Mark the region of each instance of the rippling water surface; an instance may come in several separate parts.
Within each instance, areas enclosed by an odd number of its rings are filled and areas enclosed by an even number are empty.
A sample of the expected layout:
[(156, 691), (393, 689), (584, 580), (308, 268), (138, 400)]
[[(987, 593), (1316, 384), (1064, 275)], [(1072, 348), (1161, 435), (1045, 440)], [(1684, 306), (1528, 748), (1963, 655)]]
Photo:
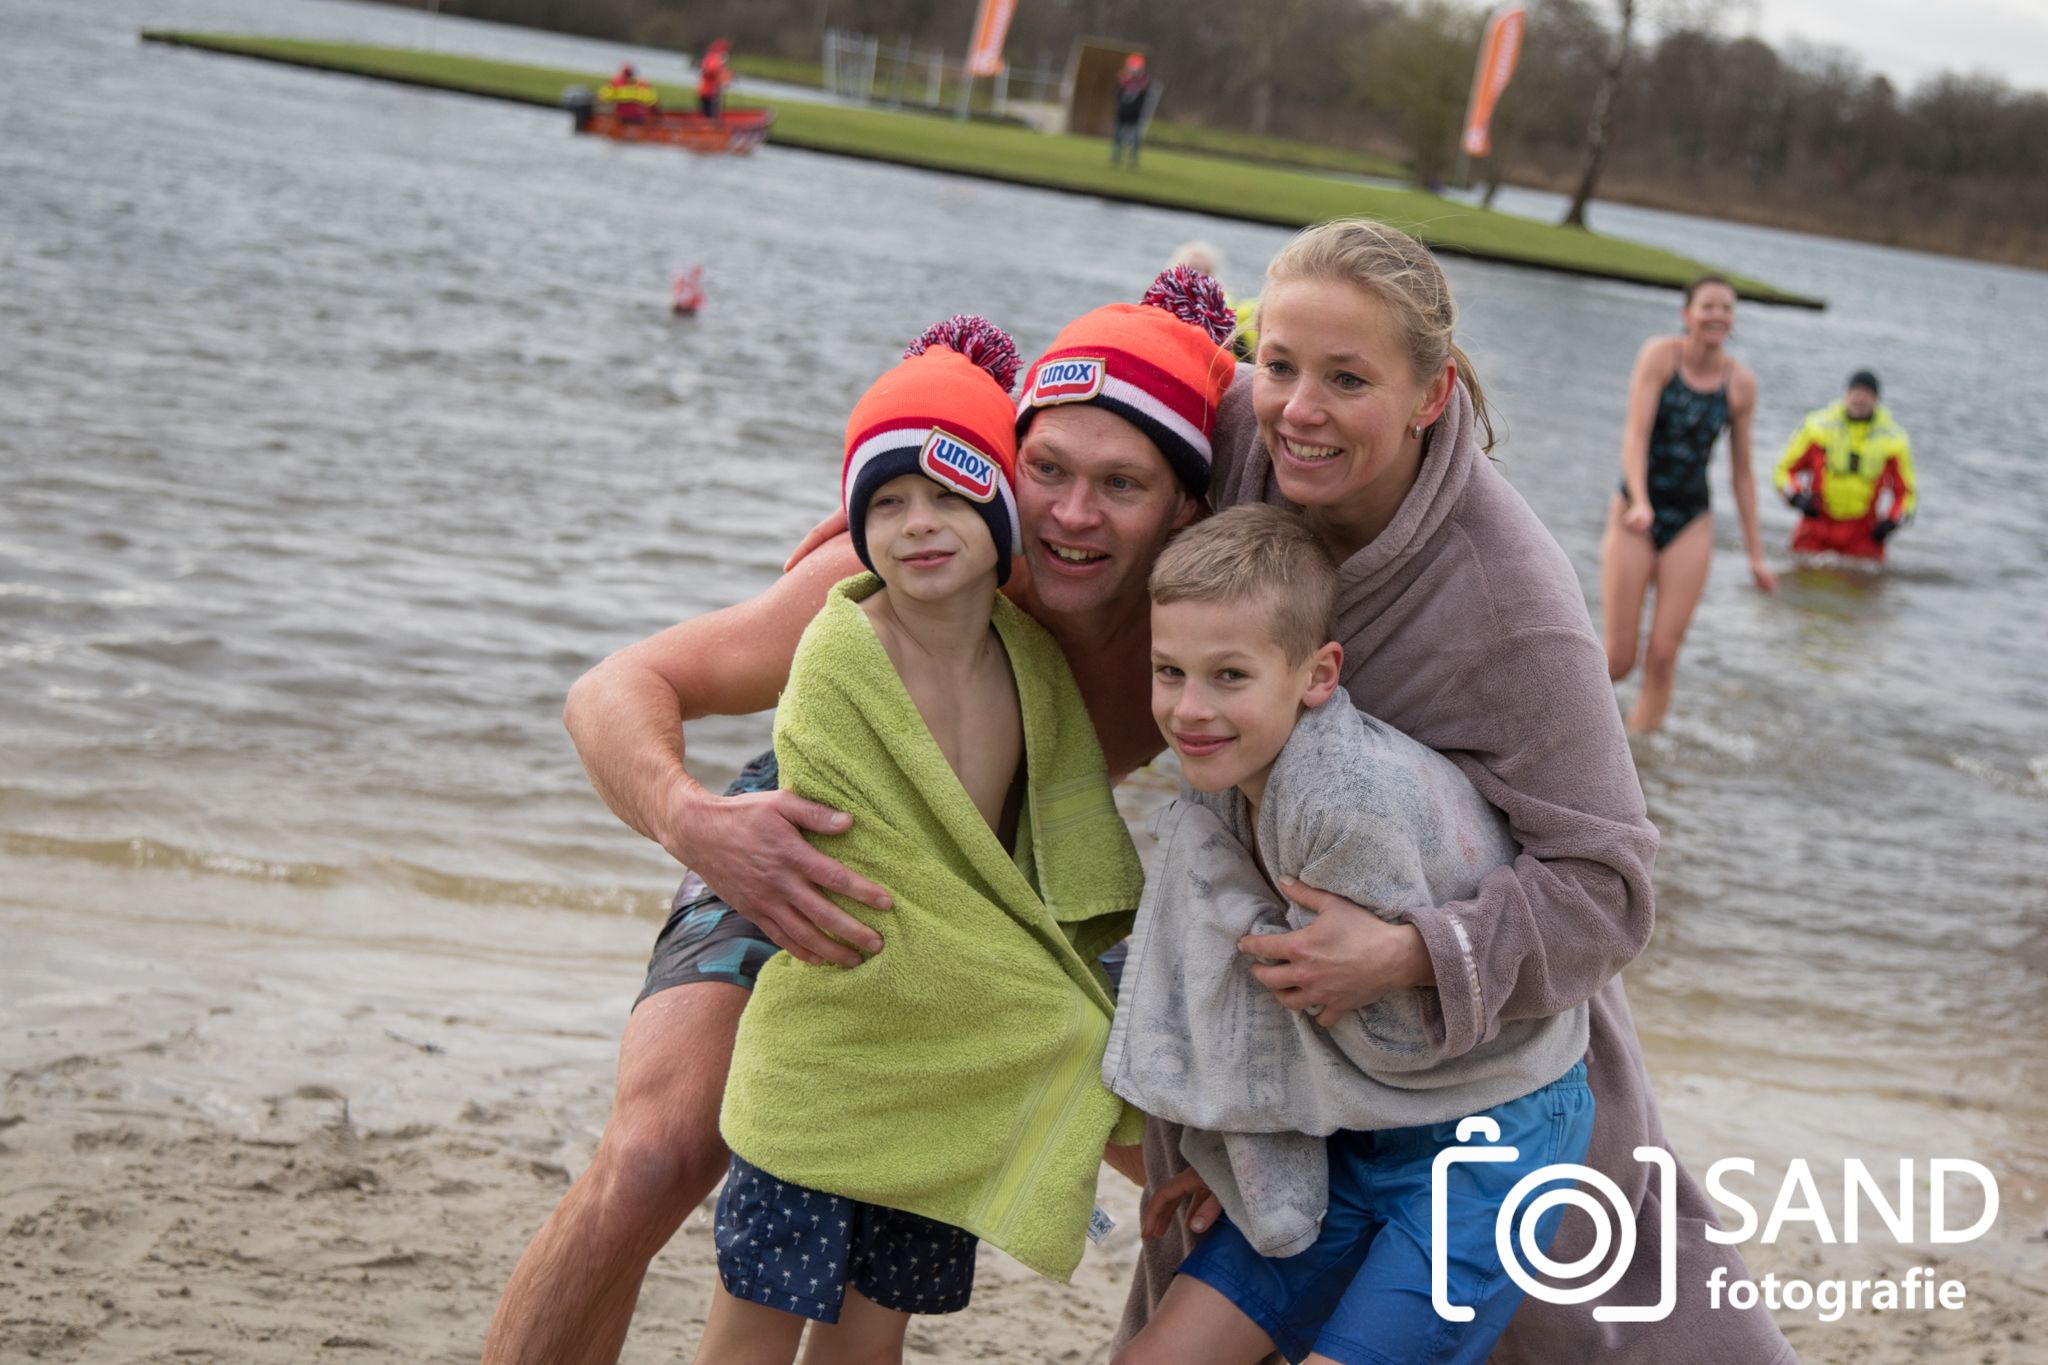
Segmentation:
[[(854, 396), (928, 320), (978, 310), (1007, 324), (1029, 354), (1083, 308), (1134, 294), (1180, 240), (1203, 235), (1226, 249), (1233, 284), (1250, 288), (1284, 233), (772, 148), (749, 160), (715, 161), (571, 138), (562, 119), (521, 108), (138, 44), (145, 23), (356, 38), (603, 68), (615, 47), (349, 4), (13, 0), (0, 13), (0, 811), (0, 904), (63, 911), (75, 865), (133, 868), (142, 893), (199, 900), (222, 878), (345, 888), (419, 923), (494, 906), (653, 916), (674, 874), (590, 795), (557, 717), (568, 684), (610, 649), (766, 584), (799, 533), (834, 504), (840, 428)], [(1637, 753), (1663, 843), (1658, 938), (1630, 978), (1654, 1067), (1681, 1075), (1698, 1113), (1724, 1093), (1792, 1116), (1838, 1146), (1868, 1123), (1930, 1133), (1967, 1120), (1982, 1151), (2040, 1177), (2048, 1026), (2048, 633), (2041, 436), (2048, 427), (2048, 276), (1647, 212), (1604, 209), (1598, 223), (1831, 299), (1824, 314), (1744, 307), (1735, 348), (1760, 373), (1759, 463), (1857, 366), (1873, 366), (1914, 439), (1925, 508), (1882, 579), (1801, 569), (1770, 599), (1748, 589), (1722, 469), (1716, 468), (1720, 559), (1685, 654), (1672, 724)], [(1674, 294), (1451, 260), (1469, 345), (1508, 433), (1504, 464), (1596, 591), (1598, 539), (1634, 348), (1677, 321)], [(693, 727), (691, 753), (717, 779), (765, 743), (763, 717)], [(665, 312), (671, 272), (703, 263), (710, 305), (686, 323)], [(1770, 505), (1765, 533), (1782, 546), (1791, 517)], [(681, 75), (679, 59), (646, 53), (653, 74)]]

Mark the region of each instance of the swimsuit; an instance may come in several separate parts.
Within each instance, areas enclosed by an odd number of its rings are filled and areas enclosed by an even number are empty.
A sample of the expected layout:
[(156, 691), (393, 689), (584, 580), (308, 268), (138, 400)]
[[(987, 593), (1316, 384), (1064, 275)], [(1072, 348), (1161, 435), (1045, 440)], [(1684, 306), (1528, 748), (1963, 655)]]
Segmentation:
[[(1708, 470), (1712, 447), (1729, 416), (1725, 370), (1722, 385), (1710, 392), (1698, 392), (1682, 379), (1682, 365), (1677, 365), (1661, 393), (1648, 445), (1647, 489), (1653, 515), (1651, 534), (1655, 548), (1661, 552), (1698, 516), (1710, 509)], [(1629, 494), (1624, 480), (1621, 489), (1625, 504)]]

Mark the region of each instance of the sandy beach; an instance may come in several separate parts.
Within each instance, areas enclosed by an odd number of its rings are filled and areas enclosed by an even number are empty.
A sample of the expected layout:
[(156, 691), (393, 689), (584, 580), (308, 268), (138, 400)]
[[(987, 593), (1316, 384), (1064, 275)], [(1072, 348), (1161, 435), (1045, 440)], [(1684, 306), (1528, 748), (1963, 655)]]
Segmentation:
[[(445, 906), (382, 913), (365, 900), (223, 872), (189, 877), (186, 903), (102, 914), (75, 908), (89, 901), (119, 907), (140, 874), (126, 867), (41, 865), (76, 899), (62, 914), (5, 899), (0, 1034), (10, 1041), (0, 1105), (0, 1360), (258, 1362), (318, 1358), (402, 1362), (475, 1360), (496, 1298), (520, 1250), (589, 1156), (607, 1107), (616, 1040), (654, 926), (642, 918)], [(1135, 1237), (1135, 1190), (1106, 1172), (1103, 1203), (1120, 1224), (1068, 1289), (985, 1252), (973, 1311), (919, 1325), (910, 1338), (916, 1355), (935, 1360), (1097, 1360), (1117, 1318)], [(672, 1361), (693, 1347), (714, 1271), (707, 1210), (698, 1210), (652, 1268), (626, 1360)], [(462, 937), (486, 931), (517, 948), (479, 953)]]
[[(15, 865), (38, 876), (50, 905), (5, 898), (0, 1034), (10, 1041), (0, 1120), (0, 1359), (75, 1362), (473, 1361), (497, 1295), (520, 1249), (589, 1157), (607, 1107), (615, 1041), (653, 925), (641, 916), (388, 901), (359, 890), (282, 885), (259, 869), (188, 871), (167, 897), (162, 877), (106, 860), (22, 858)], [(1805, 1361), (1839, 1365), (1886, 1360), (2012, 1365), (2039, 1359), (2048, 1339), (2043, 1211), (2037, 1190), (2008, 1187), (2001, 1236), (1958, 1248), (1853, 1257), (1805, 1242), (1752, 1252), (1752, 1274), (1898, 1275), (1913, 1263), (1968, 1282), (1969, 1311), (1815, 1322), (1812, 1313), (1780, 1315)], [(1119, 1226), (1064, 1288), (984, 1249), (972, 1310), (919, 1322), (909, 1337), (915, 1359), (1101, 1362), (1128, 1282), (1137, 1219), (1135, 1190), (1105, 1171), (1099, 1197)], [(697, 1210), (651, 1269), (625, 1360), (685, 1359), (699, 1329), (714, 1269), (707, 1209)], [(1679, 1150), (1757, 1150), (1750, 1088), (1667, 1065), (1655, 1068)], [(146, 884), (156, 902), (140, 911), (129, 901)], [(1823, 1131), (1836, 1119), (1817, 1103), (1809, 1115)]]

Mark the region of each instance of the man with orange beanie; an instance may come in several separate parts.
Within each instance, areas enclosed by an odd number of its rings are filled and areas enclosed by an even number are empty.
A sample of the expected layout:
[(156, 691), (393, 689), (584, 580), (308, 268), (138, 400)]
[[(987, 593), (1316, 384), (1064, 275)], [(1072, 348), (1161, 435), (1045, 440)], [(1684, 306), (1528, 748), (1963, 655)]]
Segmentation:
[(1065, 328), (1029, 372), (1018, 406), (1019, 434), (1027, 433), (1040, 411), (1086, 402), (1122, 418), (1150, 439), (1185, 487), (1197, 496), (1207, 493), (1212, 457), (1210, 440), (1218, 407), (1235, 374), (1235, 358), (1218, 344), (1235, 327), (1235, 315), (1214, 279), (1188, 266), (1175, 266), (1160, 274), (1139, 304), (1113, 304), (1089, 312)]

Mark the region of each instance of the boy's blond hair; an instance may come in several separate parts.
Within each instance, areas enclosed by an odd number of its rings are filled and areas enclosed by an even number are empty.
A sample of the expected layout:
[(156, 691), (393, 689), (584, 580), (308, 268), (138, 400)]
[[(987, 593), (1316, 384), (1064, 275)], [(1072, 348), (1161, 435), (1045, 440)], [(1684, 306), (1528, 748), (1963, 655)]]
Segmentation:
[(1300, 515), (1265, 503), (1234, 507), (1192, 527), (1175, 537), (1157, 559), (1148, 583), (1152, 599), (1157, 606), (1186, 601), (1233, 603), (1256, 600), (1271, 604), (1271, 638), (1282, 648), (1290, 664), (1298, 664), (1331, 639), (1339, 581), (1339, 568), (1314, 532)]

